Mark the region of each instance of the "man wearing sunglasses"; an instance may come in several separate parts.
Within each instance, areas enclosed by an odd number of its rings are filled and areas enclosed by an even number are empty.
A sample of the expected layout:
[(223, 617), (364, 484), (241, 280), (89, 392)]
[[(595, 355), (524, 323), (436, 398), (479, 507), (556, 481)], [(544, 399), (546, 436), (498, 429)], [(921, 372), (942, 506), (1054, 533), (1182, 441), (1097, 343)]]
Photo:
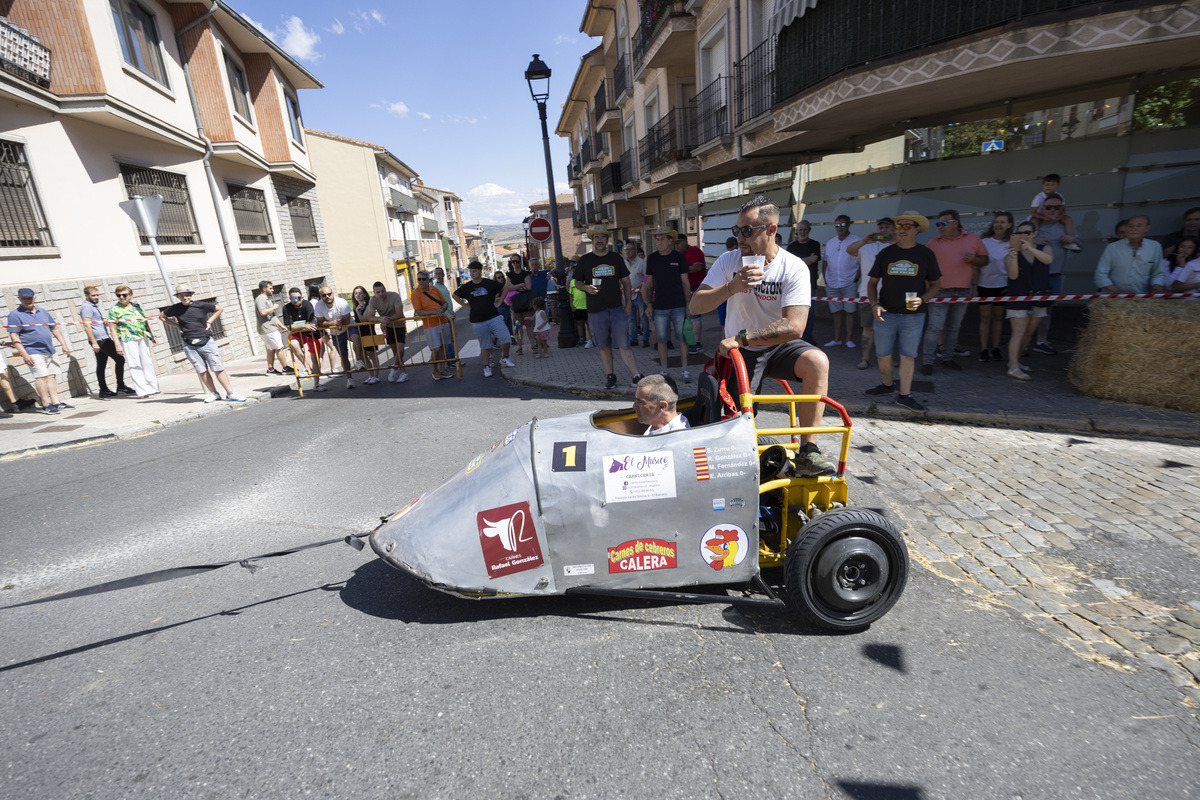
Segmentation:
[[(212, 325), (221, 315), (223, 310), (218, 304), (193, 299), (194, 293), (186, 283), (175, 286), (175, 297), (180, 301), (163, 309), (159, 317), (160, 323), (173, 325), (180, 331), (184, 354), (193, 367), (205, 391), (205, 404), (224, 400), (231, 402), (245, 402), (246, 398), (233, 391), (218, 347), (212, 333)], [(213, 375), (225, 392), (224, 398), (216, 389)]]
[[(693, 293), (689, 308), (693, 315), (705, 314), (727, 301), (725, 336), (717, 349), (722, 357), (737, 348), (745, 360), (752, 392), (759, 393), (764, 377), (801, 381), (803, 395), (827, 395), (829, 362), (824, 353), (801, 338), (811, 307), (811, 294), (808, 269), (803, 261), (777, 246), (774, 237), (778, 228), (779, 208), (765, 197), (759, 195), (742, 206), (733, 230), (740, 249), (722, 254), (713, 265), (699, 289)], [(832, 475), (835, 471), (834, 464), (819, 451), (813, 434), (801, 436), (802, 445), (795, 461), (801, 476)], [(817, 427), (824, 411), (823, 403), (801, 403), (796, 406), (799, 427)], [(763, 255), (766, 267), (743, 267), (742, 256)]]
[(349, 332), (352, 321), (350, 303), (344, 299), (336, 296), (332, 288), (327, 285), (321, 285), (318, 291), (319, 299), (314, 305), (314, 314), (320, 327), (326, 329), (326, 335), (332, 343), (341, 358), (347, 389), (355, 388), (351, 371), (352, 366), (349, 354)]
[[(980, 268), (988, 263), (989, 257), (985, 247), (977, 235), (963, 231), (957, 210), (950, 209), (939, 213), (936, 224), (938, 235), (926, 245), (936, 254), (941, 276), (940, 297), (965, 298), (974, 296)], [(922, 375), (932, 375), (934, 358), (938, 359), (941, 367), (960, 372), (962, 367), (953, 361), (954, 356), (970, 355), (968, 350), (958, 348), (958, 339), (968, 304), (964, 302), (932, 304), (927, 313), (927, 323), (922, 346)]]

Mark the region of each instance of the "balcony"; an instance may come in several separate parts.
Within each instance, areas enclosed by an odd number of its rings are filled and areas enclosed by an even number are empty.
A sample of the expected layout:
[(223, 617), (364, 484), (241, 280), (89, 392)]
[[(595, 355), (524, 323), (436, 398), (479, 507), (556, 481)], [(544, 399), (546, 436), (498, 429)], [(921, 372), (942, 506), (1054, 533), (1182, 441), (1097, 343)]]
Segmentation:
[(601, 80), (593, 99), (593, 111), (596, 123), (599, 123), (603, 118), (607, 109), (607, 98), (605, 81)]
[(599, 161), (608, 151), (608, 143), (609, 139), (607, 134), (601, 133), (596, 133), (594, 139), (594, 150), (595, 158)]
[(422, 217), (421, 222), (421, 230), (424, 232), (429, 232), (436, 233), (440, 230), (437, 218), (435, 218)]
[(604, 166), (601, 171), (601, 198), (606, 197), (622, 190), (624, 185), (621, 178), (622, 172), (622, 163), (618, 161)]
[(699, 147), (713, 141), (731, 136), (729, 103), (732, 96), (732, 80), (728, 77), (723, 76), (718, 78), (693, 98), (692, 103), (696, 116), (696, 132), (695, 145)]
[(583, 168), (582, 171), (587, 172), (588, 165), (595, 160), (593, 154), (592, 138), (588, 137), (581, 142), (580, 151), (580, 162)]
[(633, 37), (633, 61), (635, 74), (640, 78), (642, 71), (647, 68), (661, 68), (674, 65), (681, 66), (694, 64), (696, 20), (693, 15), (671, 10), (677, 4), (659, 1), (644, 3), (640, 25)]
[(582, 174), (580, 159), (580, 155), (576, 154), (569, 159), (566, 171), (569, 184), (577, 184), (581, 182)]
[(694, 139), (694, 118), (693, 109), (685, 106), (671, 110), (661, 119), (647, 130), (647, 136), (641, 139), (638, 148), (640, 157), (641, 177), (648, 180), (651, 172), (673, 162), (690, 157)]
[(630, 145), (622, 154), (620, 158), (621, 175), (622, 181), (619, 185), (624, 189), (636, 183), (638, 179), (638, 163), (637, 150), (636, 146)]
[(594, 117), (596, 130), (606, 132), (618, 132), (621, 127), (621, 117), (619, 109), (609, 107), (605, 83), (602, 81), (598, 90), (594, 97)]
[(11, 75), (45, 89), (50, 88), (51, 50), (41, 44), (39, 38), (10, 22), (2, 22), (0, 26), (0, 70)]
[(632, 92), (632, 78), (628, 55), (624, 54), (619, 57), (613, 70), (613, 90), (618, 104), (624, 96)]
[(775, 40), (770, 37), (735, 64), (735, 72), (737, 79), (737, 115), (736, 126), (740, 127), (768, 113), (774, 101), (775, 71)]

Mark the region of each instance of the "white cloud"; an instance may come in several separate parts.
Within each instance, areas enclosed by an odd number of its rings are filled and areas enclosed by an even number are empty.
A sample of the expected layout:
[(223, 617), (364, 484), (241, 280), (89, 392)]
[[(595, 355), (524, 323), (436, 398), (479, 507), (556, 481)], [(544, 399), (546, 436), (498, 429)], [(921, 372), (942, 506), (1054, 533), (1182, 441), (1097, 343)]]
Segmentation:
[(470, 219), (473, 223), (477, 221), (485, 225), (496, 224), (518, 223), (530, 213), (529, 205), (546, 199), (545, 188), (529, 190), (515, 191), (494, 183), (486, 183), (469, 190), (464, 198), (463, 209), (464, 219)]
[(420, 112), (416, 112), (418, 116), (426, 120), (431, 119), (431, 115), (422, 111), (418, 111)]
[(517, 194), (511, 190), (494, 183), (486, 183), (472, 189), (467, 192), (468, 195), (474, 197), (491, 197), (505, 195), (512, 195)]
[(339, 35), (343, 33), (345, 29), (341, 21), (335, 18), (331, 26), (325, 30)]
[(561, 35), (556, 36), (554, 40), (554, 45), (571, 44), (576, 44), (578, 39), (559, 34)]
[(382, 100), (378, 103), (369, 104), (371, 108), (381, 109), (397, 116), (404, 117), (409, 113), (409, 108), (403, 101), (390, 102)]
[(371, 10), (370, 15), (374, 20), (380, 24), (384, 24), (384, 18), (382, 14), (377, 10)]
[[(305, 26), (302, 20), (297, 16), (290, 16), (284, 23), (282, 27), (273, 30), (247, 16), (243, 15), (246, 20), (286, 51), (300, 60), (316, 62), (321, 60), (323, 55), (315, 49), (320, 40), (319, 35), (313, 30)], [(335, 24), (340, 25), (335, 19)]]

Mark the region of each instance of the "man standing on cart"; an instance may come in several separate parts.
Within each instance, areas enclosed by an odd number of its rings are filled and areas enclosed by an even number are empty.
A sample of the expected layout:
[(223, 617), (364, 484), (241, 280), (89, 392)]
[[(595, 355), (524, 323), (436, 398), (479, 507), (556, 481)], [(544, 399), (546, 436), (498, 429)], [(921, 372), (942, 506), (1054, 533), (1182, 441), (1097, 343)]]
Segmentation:
[[(800, 381), (804, 395), (827, 395), (829, 363), (823, 351), (801, 339), (810, 312), (811, 298), (808, 269), (803, 261), (775, 244), (780, 209), (760, 194), (742, 206), (732, 233), (738, 238), (739, 250), (726, 252), (717, 259), (700, 287), (693, 293), (689, 308), (693, 316), (709, 312), (727, 300), (725, 337), (719, 344), (719, 354), (726, 357), (732, 349), (739, 349), (746, 365), (752, 392), (759, 394), (764, 377)], [(802, 444), (796, 458), (797, 474), (808, 477), (835, 474), (834, 464), (820, 452), (813, 433), (801, 437)], [(823, 403), (801, 403), (796, 406), (799, 427), (818, 427), (825, 407)], [(743, 257), (761, 256), (765, 266), (743, 265)]]

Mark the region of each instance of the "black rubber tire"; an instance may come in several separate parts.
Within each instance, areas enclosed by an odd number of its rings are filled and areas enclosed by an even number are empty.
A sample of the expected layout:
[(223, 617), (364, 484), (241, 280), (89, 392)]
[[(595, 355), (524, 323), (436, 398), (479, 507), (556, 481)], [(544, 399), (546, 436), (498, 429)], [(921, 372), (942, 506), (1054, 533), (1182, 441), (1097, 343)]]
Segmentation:
[(824, 513), (807, 523), (789, 544), (785, 565), (785, 582), (789, 603), (800, 620), (807, 625), (827, 630), (844, 632), (864, 629), (887, 613), (903, 594), (908, 574), (908, 554), (902, 536), (890, 522), (876, 513), (861, 509), (844, 508)]

